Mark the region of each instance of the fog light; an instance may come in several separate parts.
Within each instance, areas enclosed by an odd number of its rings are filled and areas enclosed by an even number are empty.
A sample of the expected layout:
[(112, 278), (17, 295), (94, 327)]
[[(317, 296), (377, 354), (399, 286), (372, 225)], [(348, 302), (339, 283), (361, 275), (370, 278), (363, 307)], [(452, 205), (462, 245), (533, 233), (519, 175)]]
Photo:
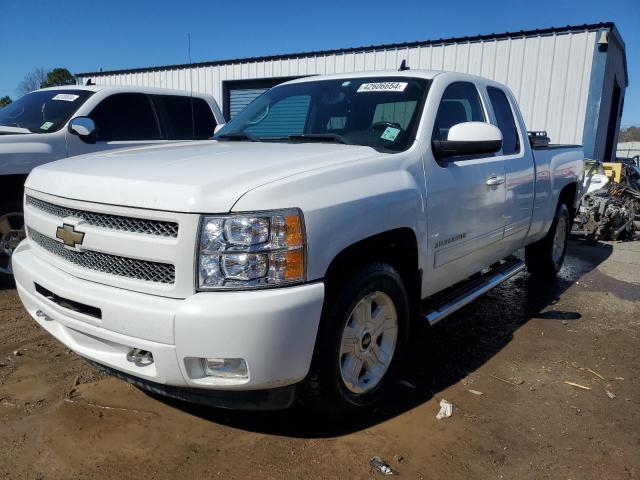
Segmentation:
[(201, 360), (205, 375), (207, 376), (228, 379), (248, 379), (248, 371), (246, 363), (244, 359), (234, 358), (229, 359), (211, 358), (202, 358)]

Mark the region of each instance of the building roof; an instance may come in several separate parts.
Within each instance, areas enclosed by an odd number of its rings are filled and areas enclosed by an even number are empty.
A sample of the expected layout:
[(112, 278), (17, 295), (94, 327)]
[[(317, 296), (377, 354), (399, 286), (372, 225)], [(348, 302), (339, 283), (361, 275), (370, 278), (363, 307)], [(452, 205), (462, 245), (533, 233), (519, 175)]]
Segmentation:
[(142, 93), (170, 95), (184, 96), (205, 97), (210, 98), (210, 96), (202, 93), (195, 92), (191, 93), (188, 91), (183, 90), (133, 85), (67, 85), (63, 86), (57, 86), (42, 88), (36, 91), (56, 90), (84, 90), (94, 92), (106, 91), (128, 93)]
[(495, 33), (480, 35), (399, 43), (364, 46), (339, 49), (302, 52), (277, 55), (240, 58), (185, 64), (178, 64), (116, 70), (76, 73), (76, 76), (85, 77), (119, 74), (136, 73), (214, 66), (262, 61), (269, 61), (301, 58), (313, 56), (321, 56), (393, 49), (449, 44), (476, 42), (506, 38), (541, 36), (554, 34), (597, 30), (604, 29), (614, 30), (615, 26), (613, 22), (602, 22), (600, 23), (558, 27), (511, 32)]

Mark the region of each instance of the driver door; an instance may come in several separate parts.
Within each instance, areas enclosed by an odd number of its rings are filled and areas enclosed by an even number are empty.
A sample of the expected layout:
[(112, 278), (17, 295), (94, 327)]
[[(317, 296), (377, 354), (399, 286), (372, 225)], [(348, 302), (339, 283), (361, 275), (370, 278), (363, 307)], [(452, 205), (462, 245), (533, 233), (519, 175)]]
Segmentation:
[[(503, 160), (492, 154), (457, 156), (436, 160), (431, 149), (426, 154), (425, 162), (427, 189), (428, 252), (430, 272), (425, 273), (430, 280), (429, 291), (424, 293), (429, 295), (460, 281), (500, 260), (504, 230), (505, 182), (505, 168)], [(488, 122), (488, 114), (476, 85), (470, 82), (455, 82), (446, 87), (440, 102), (432, 134), (432, 140), (446, 140), (450, 128), (462, 122)]]

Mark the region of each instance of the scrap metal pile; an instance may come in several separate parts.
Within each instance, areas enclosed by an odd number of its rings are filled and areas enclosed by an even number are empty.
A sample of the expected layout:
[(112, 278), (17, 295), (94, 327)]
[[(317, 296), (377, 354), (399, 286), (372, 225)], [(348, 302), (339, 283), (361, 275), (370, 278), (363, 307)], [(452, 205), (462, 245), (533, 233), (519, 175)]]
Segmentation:
[(583, 198), (575, 223), (576, 228), (583, 231), (587, 239), (594, 240), (634, 240), (637, 228), (635, 220), (640, 213), (640, 171), (634, 161), (622, 162), (622, 174), (620, 182), (608, 181), (604, 187), (587, 193)]

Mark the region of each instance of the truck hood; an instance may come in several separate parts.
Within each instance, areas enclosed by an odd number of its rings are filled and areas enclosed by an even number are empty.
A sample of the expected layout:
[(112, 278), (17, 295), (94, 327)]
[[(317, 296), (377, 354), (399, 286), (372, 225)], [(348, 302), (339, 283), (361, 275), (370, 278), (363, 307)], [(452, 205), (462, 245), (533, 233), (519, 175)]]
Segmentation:
[(287, 143), (221, 142), (208, 140), (199, 142), (185, 142), (109, 151), (64, 159), (41, 166), (33, 170), (26, 183), (27, 188), (62, 197), (107, 204), (171, 211), (202, 213), (220, 213), (229, 211), (244, 193), (259, 186), (299, 173), (340, 163), (384, 155), (369, 147), (322, 143)]
[(34, 167), (66, 156), (66, 149), (63, 137), (62, 141), (52, 139), (51, 134), (17, 133), (7, 131), (16, 128), (2, 126), (0, 129), (0, 175), (25, 174), (29, 173)]

